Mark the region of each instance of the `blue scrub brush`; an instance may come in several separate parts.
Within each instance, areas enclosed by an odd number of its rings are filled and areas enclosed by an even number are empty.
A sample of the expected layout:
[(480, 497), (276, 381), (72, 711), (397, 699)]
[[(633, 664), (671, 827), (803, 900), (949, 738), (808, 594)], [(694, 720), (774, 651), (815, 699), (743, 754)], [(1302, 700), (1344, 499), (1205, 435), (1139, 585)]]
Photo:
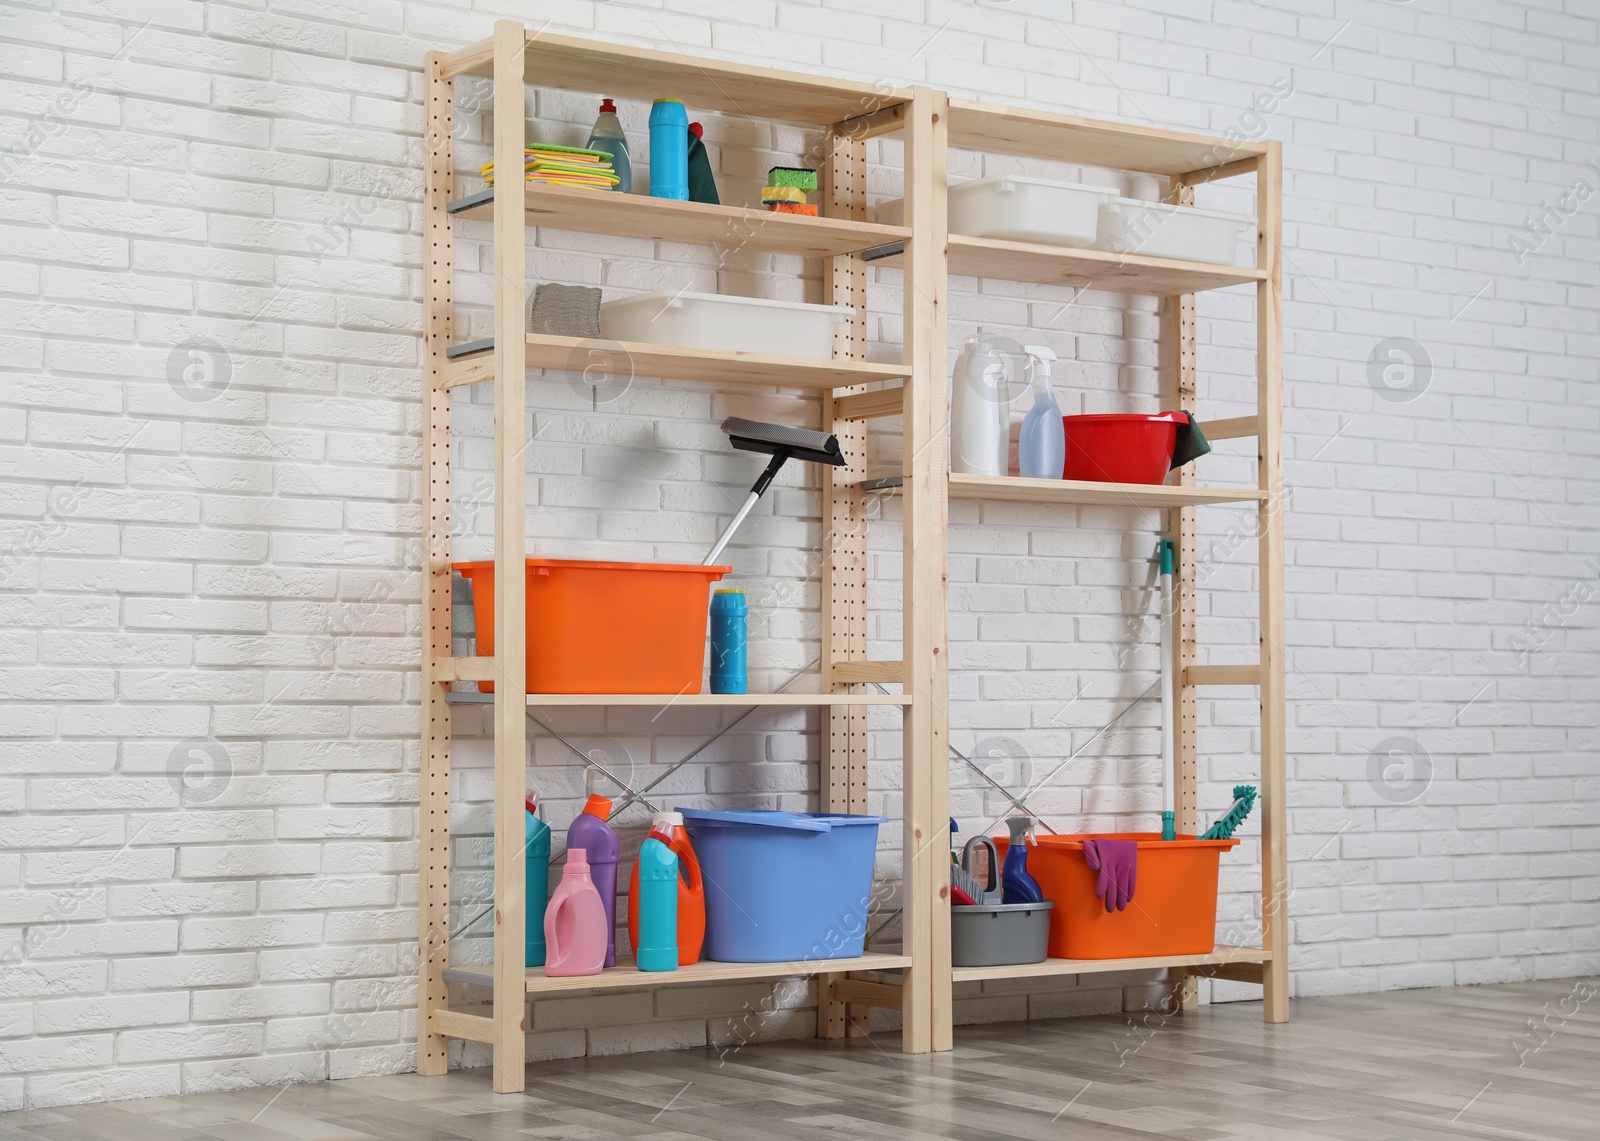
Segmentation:
[(1218, 840), (1231, 839), (1236, 828), (1248, 817), (1257, 796), (1257, 786), (1242, 785), (1233, 787), (1234, 802), (1229, 811), (1216, 823), (1198, 838), (1204, 840)]

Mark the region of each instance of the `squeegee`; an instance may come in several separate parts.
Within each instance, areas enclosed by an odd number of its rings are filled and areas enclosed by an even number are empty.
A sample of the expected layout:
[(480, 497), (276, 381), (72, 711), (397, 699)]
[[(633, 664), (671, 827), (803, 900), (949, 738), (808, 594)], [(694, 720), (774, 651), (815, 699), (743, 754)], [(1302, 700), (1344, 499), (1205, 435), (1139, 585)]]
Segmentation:
[(732, 417), (728, 417), (721, 426), (733, 448), (771, 455), (771, 460), (753, 485), (742, 505), (703, 561), (702, 565), (714, 564), (735, 533), (786, 462), (791, 458), (833, 466), (843, 466), (845, 462), (836, 435)]

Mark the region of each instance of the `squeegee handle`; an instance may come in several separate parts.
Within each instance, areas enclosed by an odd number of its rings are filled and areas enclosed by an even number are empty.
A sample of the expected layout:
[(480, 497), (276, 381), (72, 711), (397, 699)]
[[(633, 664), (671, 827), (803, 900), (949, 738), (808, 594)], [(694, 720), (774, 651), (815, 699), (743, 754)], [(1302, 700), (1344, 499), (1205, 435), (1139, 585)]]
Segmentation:
[(777, 452), (750, 490), (744, 502), (700, 565), (714, 565), (734, 534), (749, 514), (763, 493), (767, 490), (778, 471), (789, 457), (789, 452)]

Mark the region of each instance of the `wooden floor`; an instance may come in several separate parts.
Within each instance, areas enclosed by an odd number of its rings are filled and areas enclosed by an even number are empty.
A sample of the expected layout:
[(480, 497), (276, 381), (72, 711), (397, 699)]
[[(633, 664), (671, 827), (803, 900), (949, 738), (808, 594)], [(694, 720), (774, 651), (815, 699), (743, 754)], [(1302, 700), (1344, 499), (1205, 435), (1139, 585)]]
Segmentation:
[(485, 1068), (428, 1080), (409, 1075), (12, 1114), (0, 1118), (0, 1138), (63, 1141), (325, 1141), (646, 1137), (674, 1139), (954, 1138), (981, 1141), (1076, 1138), (1257, 1139), (1394, 1139), (1475, 1138), (1594, 1141), (1600, 1128), (1600, 979), (1296, 1001), (1292, 1024), (1263, 1027), (1258, 1004), (1229, 1004), (1177, 1019), (1101, 1017), (959, 1029), (953, 1053), (909, 1058), (880, 1041), (778, 1043), (748, 1047), (724, 1056), (705, 1050), (547, 1063), (532, 1069), (528, 1095), (496, 1097)]

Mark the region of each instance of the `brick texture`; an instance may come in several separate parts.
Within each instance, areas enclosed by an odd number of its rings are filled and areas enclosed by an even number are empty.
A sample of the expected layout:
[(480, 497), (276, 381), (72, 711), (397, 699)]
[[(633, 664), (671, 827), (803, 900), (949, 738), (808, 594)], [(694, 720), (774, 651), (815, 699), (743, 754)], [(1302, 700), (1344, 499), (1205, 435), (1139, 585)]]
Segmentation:
[[(492, 15), (422, 0), (250, 6), (38, 0), (0, 19), (0, 658), (0, 1070), (8, 1109), (408, 1070), (413, 1067), (418, 729), (421, 54), (489, 34)], [(1299, 996), (1564, 976), (1600, 970), (1600, 643), (1595, 596), (1600, 592), (1600, 55), (1593, 7), (1574, 0), (1272, 5), (1034, 0), (641, 0), (512, 7), (554, 30), (863, 79), (940, 84), (956, 94), (1286, 143), (1285, 332), (1293, 973)], [(1157, 676), (1150, 515), (960, 502), (951, 508), (952, 741), (1062, 831), (1149, 826), (1157, 805), (1157, 706), (1134, 703)], [(815, 424), (814, 401), (637, 380), (600, 390), (556, 374), (530, 378), (529, 532), (542, 555), (698, 561), (755, 472), (714, 428), (725, 414)], [(951, 294), (952, 347), (980, 328), (1055, 348), (1065, 412), (1154, 409), (1156, 310), (1146, 298), (957, 279)], [(540, 1001), (531, 1012), (530, 1058), (713, 1046), (810, 1033), (815, 988), (791, 984)], [(752, 603), (752, 687), (777, 686), (817, 655), (818, 502), (803, 470), (787, 471), (728, 554)], [(663, 287), (818, 300), (815, 266), (772, 255), (544, 230), (527, 260), (533, 279), (599, 285), (611, 296)], [(763, 709), (726, 733), (649, 794), (656, 804), (810, 808), (817, 792), (815, 717)], [(650, 783), (727, 724), (717, 713), (566, 710), (547, 724), (634, 787)], [(1201, 513), (1202, 662), (1254, 657), (1254, 517), (1221, 507)], [(481, 710), (458, 716), (455, 915), (459, 962), (487, 956), (490, 754)], [(1202, 416), (1241, 416), (1254, 407), (1253, 299), (1226, 291), (1199, 300)], [(1142, 1009), (1158, 991), (1139, 973), (1052, 986), (989, 985), (957, 996), (964, 1022)], [(1203, 815), (1219, 814), (1254, 765), (1256, 710), (1251, 690), (1208, 690), (1200, 706)], [(487, 555), (492, 489), (488, 393), (455, 398), (457, 558)], [(792, 127), (705, 117), (724, 202), (751, 203), (767, 166), (798, 161), (816, 139)], [(588, 792), (619, 790), (535, 726), (529, 764), (559, 837)], [(872, 533), (874, 656), (899, 653), (899, 503), (886, 499)], [(461, 337), (487, 335), (492, 261), (487, 223), (459, 227), (456, 293)], [(1229, 942), (1259, 938), (1255, 830), (1224, 865), (1218, 933)], [(955, 153), (953, 176), (1026, 173), (1151, 191), (1148, 181), (1073, 166)], [(546, 140), (582, 144), (595, 100), (546, 90), (529, 101)], [(868, 291), (876, 356), (898, 353), (901, 277), (879, 268)], [(871, 808), (899, 819), (898, 731), (878, 713)], [(954, 811), (968, 836), (1007, 809), (964, 764), (954, 765)], [(457, 170), (484, 161), (483, 84), (461, 82)], [(1205, 482), (1249, 481), (1249, 448), (1234, 440), (1202, 463)], [(886, 936), (893, 937), (899, 824), (887, 825), (879, 862)], [(873, 146), (873, 197), (901, 194), (900, 149)], [(1249, 182), (1201, 188), (1200, 205), (1250, 211)], [(625, 104), (622, 117), (645, 177), (644, 106)], [(629, 858), (649, 817), (635, 804), (618, 819)], [(894, 466), (898, 440), (877, 437), (873, 462)], [(1127, 1031), (1130, 1050), (1153, 1032), (1147, 1015)], [(1218, 982), (1216, 1002), (1260, 993)]]

